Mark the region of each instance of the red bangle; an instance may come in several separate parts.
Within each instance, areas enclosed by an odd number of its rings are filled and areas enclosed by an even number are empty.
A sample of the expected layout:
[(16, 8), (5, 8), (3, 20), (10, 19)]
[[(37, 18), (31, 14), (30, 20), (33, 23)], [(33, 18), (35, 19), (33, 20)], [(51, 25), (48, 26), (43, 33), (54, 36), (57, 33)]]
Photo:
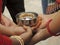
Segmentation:
[(54, 36), (58, 36), (59, 34), (58, 33), (56, 34), (52, 32), (51, 31), (49, 27), (49, 23), (53, 20), (51, 18), (47, 23), (46, 27), (47, 25), (47, 29), (50, 35)]

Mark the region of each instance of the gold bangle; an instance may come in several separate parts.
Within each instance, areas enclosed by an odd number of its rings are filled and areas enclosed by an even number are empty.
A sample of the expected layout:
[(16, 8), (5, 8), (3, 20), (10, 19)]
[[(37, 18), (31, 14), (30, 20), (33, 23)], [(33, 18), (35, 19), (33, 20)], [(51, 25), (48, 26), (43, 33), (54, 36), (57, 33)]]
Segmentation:
[(19, 36), (11, 36), (11, 38), (13, 38), (17, 39), (20, 43), (22, 45), (24, 45), (24, 43), (23, 39)]

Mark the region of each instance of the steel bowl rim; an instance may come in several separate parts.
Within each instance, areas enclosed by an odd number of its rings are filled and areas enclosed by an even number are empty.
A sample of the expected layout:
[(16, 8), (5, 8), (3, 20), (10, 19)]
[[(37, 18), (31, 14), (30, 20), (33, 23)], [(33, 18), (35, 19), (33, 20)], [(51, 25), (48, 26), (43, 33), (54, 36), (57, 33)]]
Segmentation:
[(16, 18), (20, 19), (21, 20), (23, 19), (17, 17), (22, 13), (30, 13), (31, 13), (35, 15), (35, 18), (31, 19), (33, 20), (37, 18), (38, 16), (39, 15), (35, 12), (21, 12), (20, 14), (19, 12), (16, 16)]

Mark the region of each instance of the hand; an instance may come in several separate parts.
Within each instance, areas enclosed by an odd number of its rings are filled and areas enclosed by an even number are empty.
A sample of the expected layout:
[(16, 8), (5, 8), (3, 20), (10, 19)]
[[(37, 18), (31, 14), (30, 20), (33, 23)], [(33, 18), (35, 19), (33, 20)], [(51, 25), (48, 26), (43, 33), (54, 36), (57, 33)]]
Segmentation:
[(33, 45), (39, 42), (40, 41), (42, 40), (40, 39), (42, 34), (40, 33), (43, 33), (42, 30), (38, 30), (34, 36), (32, 38), (29, 44), (29, 45)]
[(22, 37), (25, 43), (26, 43), (31, 39), (32, 35), (32, 31), (30, 27), (28, 27), (24, 26), (24, 27), (26, 30), (26, 32), (20, 35), (21, 37), (21, 39)]
[[(42, 22), (40, 26), (38, 26), (40, 27), (36, 29), (35, 34), (32, 38), (31, 43), (30, 41), (30, 45), (33, 45), (38, 42), (42, 40), (43, 37), (44, 38), (42, 35), (43, 33), (44, 35), (44, 30), (46, 30), (45, 27), (46, 29), (46, 24), (48, 20), (52, 19), (53, 16), (51, 15), (43, 15), (42, 18)], [(42, 36), (42, 38), (40, 37)], [(37, 38), (36, 39), (36, 37), (37, 37)]]
[(25, 29), (22, 27), (12, 27), (14, 26), (10, 27), (6, 26), (0, 24), (1, 28), (1, 30), (0, 30), (2, 34), (9, 36), (15, 35), (19, 35), (25, 32)]
[(32, 27), (32, 29), (35, 33), (37, 30), (38, 29), (42, 29), (46, 27), (46, 24), (48, 20), (52, 19), (53, 16), (51, 15), (44, 15), (40, 14), (37, 19), (36, 25)]
[(9, 29), (12, 33), (12, 35), (21, 35), (22, 33), (26, 32), (24, 28), (22, 27), (10, 27), (10, 29)]
[(2, 15), (1, 21), (1, 25), (2, 24), (6, 26), (16, 26), (16, 24), (8, 18), (7, 17)]
[[(24, 43), (24, 44), (28, 43), (28, 39), (29, 41), (32, 35), (32, 32), (30, 27), (28, 27), (24, 26), (24, 27), (26, 30), (27, 31), (19, 36), (23, 39)], [(12, 45), (20, 45), (19, 41), (14, 38), (10, 38), (12, 41), (13, 42)]]
[(32, 29), (33, 30), (37, 30), (35, 29), (39, 28), (40, 24), (41, 26), (42, 21), (42, 17), (40, 16), (38, 16), (36, 23), (37, 24), (31, 27)]
[(45, 29), (41, 29), (36, 32), (36, 33), (32, 38), (29, 44), (29, 45), (33, 45), (41, 41), (46, 39), (51, 36), (48, 32), (46, 28)]
[(54, 15), (55, 14), (52, 14), (48, 15), (40, 15), (42, 18), (42, 22), (40, 26), (38, 26), (40, 27), (36, 29), (44, 29), (45, 28), (48, 21), (48, 20), (53, 19)]

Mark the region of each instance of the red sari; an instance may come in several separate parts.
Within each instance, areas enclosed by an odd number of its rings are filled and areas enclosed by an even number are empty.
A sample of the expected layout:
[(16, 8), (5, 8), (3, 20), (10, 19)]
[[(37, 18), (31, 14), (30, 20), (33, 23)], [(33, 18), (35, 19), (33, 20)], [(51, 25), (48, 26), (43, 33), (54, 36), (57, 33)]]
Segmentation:
[(0, 20), (1, 22), (1, 18), (2, 6), (2, 0), (0, 0)]
[[(12, 42), (10, 38), (4, 35), (0, 34), (0, 45), (12, 45)], [(1, 23), (1, 18), (2, 6), (2, 0), (0, 0), (0, 21)]]
[(1, 35), (0, 33), (0, 45), (12, 45), (12, 42), (10, 38), (4, 35)]

